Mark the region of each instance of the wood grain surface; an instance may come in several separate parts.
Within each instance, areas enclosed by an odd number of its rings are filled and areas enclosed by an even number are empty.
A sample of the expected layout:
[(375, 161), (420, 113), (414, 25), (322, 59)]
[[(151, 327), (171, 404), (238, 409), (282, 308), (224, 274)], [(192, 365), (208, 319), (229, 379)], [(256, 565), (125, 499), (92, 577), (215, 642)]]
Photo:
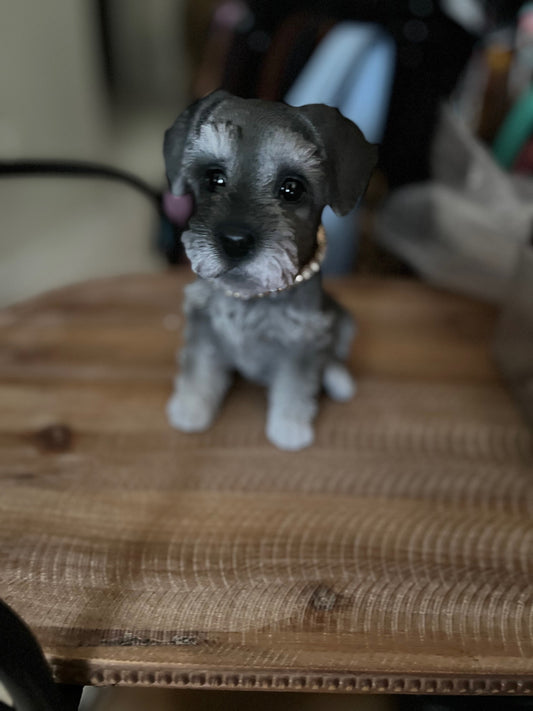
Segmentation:
[(184, 435), (168, 428), (163, 412), (175, 370), (175, 351), (181, 336), (180, 293), (188, 274), (177, 272), (156, 276), (125, 277), (73, 286), (0, 312), (0, 595), (33, 627), (60, 681), (102, 684), (458, 693), (533, 693), (533, 460), (531, 436), (492, 365), (489, 350), (495, 316), (492, 308), (408, 281), (348, 280), (331, 283), (331, 289), (357, 316), (361, 330), (350, 363), (360, 384), (357, 397), (349, 405), (322, 401), (315, 446), (296, 454), (277, 451), (264, 438), (266, 394), (256, 386), (238, 381), (213, 429), (202, 435)]

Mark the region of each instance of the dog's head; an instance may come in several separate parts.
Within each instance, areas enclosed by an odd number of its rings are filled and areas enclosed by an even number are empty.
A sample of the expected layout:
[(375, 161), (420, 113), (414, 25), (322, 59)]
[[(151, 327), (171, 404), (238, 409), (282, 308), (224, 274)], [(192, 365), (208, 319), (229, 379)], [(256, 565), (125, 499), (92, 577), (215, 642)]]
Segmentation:
[(200, 277), (216, 281), (223, 287), (249, 297), (261, 292), (275, 291), (291, 285), (300, 268), (312, 258), (316, 246), (316, 232), (323, 207), (330, 204), (337, 214), (346, 214), (356, 203), (365, 188), (376, 159), (376, 148), (368, 143), (359, 129), (335, 109), (322, 105), (311, 105), (295, 108), (281, 103), (237, 98), (224, 91), (216, 91), (189, 107), (165, 133), (164, 155), (171, 192), (176, 196), (191, 194), (194, 207), (182, 239), (193, 269)]

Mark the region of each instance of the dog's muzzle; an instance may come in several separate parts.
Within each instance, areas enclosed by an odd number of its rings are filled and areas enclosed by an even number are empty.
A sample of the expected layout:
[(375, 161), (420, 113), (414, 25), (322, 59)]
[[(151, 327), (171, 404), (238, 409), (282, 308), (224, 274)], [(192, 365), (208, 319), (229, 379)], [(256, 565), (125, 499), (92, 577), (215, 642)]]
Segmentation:
[(225, 256), (232, 260), (239, 261), (246, 258), (253, 251), (256, 241), (254, 236), (251, 231), (242, 226), (234, 225), (221, 225), (215, 233), (216, 240)]
[(229, 289), (224, 289), (226, 296), (246, 300), (253, 298), (261, 298), (281, 293), (307, 281), (320, 272), (321, 265), (325, 257), (327, 244), (326, 234), (322, 225), (320, 224), (317, 231), (316, 240), (317, 244), (314, 256), (307, 264), (302, 267), (296, 275), (292, 284), (264, 292), (260, 292), (249, 296)]

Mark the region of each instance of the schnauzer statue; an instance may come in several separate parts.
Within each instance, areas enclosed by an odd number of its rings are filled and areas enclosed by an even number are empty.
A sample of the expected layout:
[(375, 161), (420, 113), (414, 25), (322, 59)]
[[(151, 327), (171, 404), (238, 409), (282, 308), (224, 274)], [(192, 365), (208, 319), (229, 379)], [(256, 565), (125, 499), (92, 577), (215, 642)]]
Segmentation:
[(168, 403), (167, 412), (171, 426), (186, 432), (201, 432), (211, 425), (236, 372), (268, 388), (267, 438), (283, 450), (298, 450), (313, 443), (313, 423), (321, 386), (332, 399), (346, 401), (355, 393), (355, 383), (344, 365), (355, 329), (351, 316), (322, 290), (320, 269), (325, 249), (325, 236), (319, 220), (324, 206), (329, 204), (338, 215), (349, 213), (363, 193), (376, 160), (376, 147), (368, 143), (358, 127), (333, 108), (317, 104), (295, 108), (282, 103), (238, 98), (220, 89), (193, 104), (180, 115), (164, 136), (164, 156), (170, 188), (165, 205), (188, 224), (181, 238), (197, 280), (186, 288), (184, 304), (187, 326), (174, 393)]

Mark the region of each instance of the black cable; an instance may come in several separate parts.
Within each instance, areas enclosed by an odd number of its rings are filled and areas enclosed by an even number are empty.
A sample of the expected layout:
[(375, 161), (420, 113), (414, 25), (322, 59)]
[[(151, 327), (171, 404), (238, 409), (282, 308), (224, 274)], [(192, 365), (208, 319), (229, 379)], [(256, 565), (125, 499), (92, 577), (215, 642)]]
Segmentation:
[(100, 164), (82, 161), (71, 161), (49, 160), (0, 160), (0, 177), (22, 177), (32, 175), (44, 175), (67, 176), (110, 179), (126, 183), (141, 192), (156, 203), (157, 210), (162, 214), (162, 192), (156, 190), (141, 179), (131, 173)]
[(170, 264), (175, 264), (182, 261), (182, 248), (179, 239), (179, 232), (166, 215), (163, 208), (163, 192), (155, 189), (132, 173), (100, 164), (86, 161), (48, 160), (50, 159), (34, 160), (17, 159), (13, 160), (0, 160), (0, 179), (4, 177), (22, 177), (35, 176), (95, 178), (101, 178), (115, 180), (133, 187), (154, 202), (160, 218), (160, 228), (156, 238), (156, 248), (164, 254)]

